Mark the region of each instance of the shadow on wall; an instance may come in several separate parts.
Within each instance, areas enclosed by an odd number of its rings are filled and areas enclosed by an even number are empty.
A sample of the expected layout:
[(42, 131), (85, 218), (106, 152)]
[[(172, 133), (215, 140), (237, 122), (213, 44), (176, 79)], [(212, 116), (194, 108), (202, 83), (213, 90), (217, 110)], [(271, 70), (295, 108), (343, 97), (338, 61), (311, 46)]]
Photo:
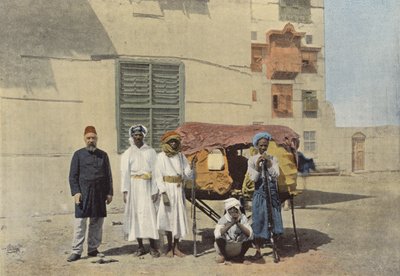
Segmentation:
[(32, 88), (57, 87), (48, 57), (65, 58), (77, 58), (94, 54), (117, 54), (113, 44), (101, 23), (87, 1), (44, 0), (32, 1), (21, 1), (7, 0), (0, 3), (0, 36), (2, 40), (0, 47), (0, 87), (6, 88), (19, 87), (25, 87), (26, 92), (32, 92)]
[(182, 11), (183, 14), (189, 18), (191, 14), (197, 14), (206, 15), (210, 16), (208, 5), (209, 0), (129, 0), (134, 6), (133, 16), (141, 17), (160, 18), (164, 17), (164, 12), (169, 10), (172, 11)]

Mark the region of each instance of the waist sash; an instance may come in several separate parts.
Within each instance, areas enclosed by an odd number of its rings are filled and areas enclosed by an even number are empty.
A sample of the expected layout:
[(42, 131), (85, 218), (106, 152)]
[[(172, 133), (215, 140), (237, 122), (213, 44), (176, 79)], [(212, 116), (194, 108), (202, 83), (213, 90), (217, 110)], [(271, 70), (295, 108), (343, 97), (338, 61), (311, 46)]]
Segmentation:
[(135, 175), (131, 175), (131, 178), (134, 179), (150, 180), (151, 180), (152, 176), (151, 173), (143, 173), (145, 174)]
[(163, 176), (163, 180), (166, 182), (170, 183), (174, 183), (178, 184), (177, 186), (179, 187), (181, 184), (183, 180), (182, 176), (178, 175), (179, 176)]

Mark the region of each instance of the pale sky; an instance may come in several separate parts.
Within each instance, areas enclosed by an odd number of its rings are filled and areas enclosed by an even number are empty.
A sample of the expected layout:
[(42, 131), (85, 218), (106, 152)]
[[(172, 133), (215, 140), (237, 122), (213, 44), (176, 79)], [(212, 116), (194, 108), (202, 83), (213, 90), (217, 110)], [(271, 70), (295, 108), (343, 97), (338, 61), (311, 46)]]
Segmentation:
[(400, 0), (325, 0), (325, 25), (326, 83), (327, 100), (333, 103), (335, 109), (337, 126), (357, 126), (400, 125), (400, 13)]

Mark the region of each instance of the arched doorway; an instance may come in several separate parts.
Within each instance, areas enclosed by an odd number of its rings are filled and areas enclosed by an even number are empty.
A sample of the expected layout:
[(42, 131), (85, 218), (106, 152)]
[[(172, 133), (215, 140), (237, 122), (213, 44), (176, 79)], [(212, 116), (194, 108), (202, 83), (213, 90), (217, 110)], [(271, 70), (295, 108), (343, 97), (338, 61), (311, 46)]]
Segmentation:
[(352, 170), (353, 172), (365, 170), (365, 140), (366, 136), (362, 133), (360, 132), (356, 132), (352, 137)]

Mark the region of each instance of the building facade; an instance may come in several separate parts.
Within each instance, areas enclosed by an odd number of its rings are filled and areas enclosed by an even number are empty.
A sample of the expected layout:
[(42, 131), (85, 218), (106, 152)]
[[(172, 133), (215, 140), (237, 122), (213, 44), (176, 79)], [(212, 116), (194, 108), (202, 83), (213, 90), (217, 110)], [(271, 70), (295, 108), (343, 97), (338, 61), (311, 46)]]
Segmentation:
[[(157, 148), (163, 132), (189, 121), (230, 124), (279, 124), (291, 127), (301, 135), (300, 150), (321, 164), (333, 163), (343, 171), (399, 170), (399, 127), (389, 127), (362, 129), (335, 127), (334, 110), (325, 95), (324, 20), (323, 0), (225, 0), (71, 1), (2, 1), (0, 15), (2, 44), (0, 54), (1, 158), (1, 193), (0, 216), (12, 216), (70, 212), (73, 207), (68, 184), (69, 164), (74, 151), (83, 146), (83, 130), (86, 125), (96, 125), (99, 137), (99, 147), (109, 153), (115, 180), (115, 206), (123, 205), (119, 192), (119, 155), (128, 145), (127, 130), (131, 124), (142, 123), (149, 127), (150, 132), (146, 142)], [(390, 159), (390, 166), (380, 161)]]

